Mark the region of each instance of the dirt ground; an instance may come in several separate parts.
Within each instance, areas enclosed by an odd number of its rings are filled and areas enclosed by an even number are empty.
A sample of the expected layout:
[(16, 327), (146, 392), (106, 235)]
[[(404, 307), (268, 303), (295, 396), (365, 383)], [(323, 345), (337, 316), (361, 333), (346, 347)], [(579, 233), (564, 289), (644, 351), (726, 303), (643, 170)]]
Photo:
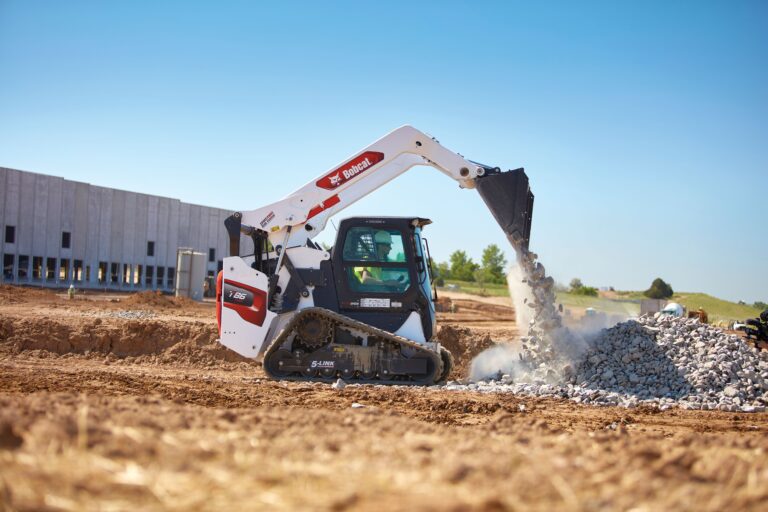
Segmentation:
[[(337, 391), (326, 384), (285, 383), (266, 380), (259, 366), (217, 345), (213, 305), (192, 303), (150, 294), (117, 297), (81, 296), (73, 301), (47, 291), (0, 287), (0, 510), (452, 510), (759, 510), (768, 503), (768, 415), (701, 411), (595, 408), (560, 400), (450, 392), (437, 388), (349, 386)], [(490, 344), (515, 338), (514, 310), (462, 298), (453, 312), (440, 312), (441, 339), (457, 356), (460, 368), (467, 369), (470, 357)]]

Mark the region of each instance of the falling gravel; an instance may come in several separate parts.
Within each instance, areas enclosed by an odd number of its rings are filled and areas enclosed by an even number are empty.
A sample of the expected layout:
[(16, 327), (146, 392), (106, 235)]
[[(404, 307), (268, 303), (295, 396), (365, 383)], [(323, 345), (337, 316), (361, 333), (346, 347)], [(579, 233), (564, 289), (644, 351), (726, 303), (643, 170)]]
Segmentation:
[(471, 389), (483, 392), (507, 392), (567, 398), (585, 404), (632, 407), (645, 404), (665, 409), (674, 406), (691, 409), (756, 412), (764, 412), (768, 401), (768, 352), (760, 352), (746, 344), (739, 338), (693, 319), (685, 319), (659, 315), (623, 322), (609, 329), (602, 330), (592, 339), (578, 360), (553, 371), (564, 378), (561, 383), (553, 383), (526, 364), (518, 364), (510, 373), (465, 385), (451, 381), (446, 388), (457, 390)]

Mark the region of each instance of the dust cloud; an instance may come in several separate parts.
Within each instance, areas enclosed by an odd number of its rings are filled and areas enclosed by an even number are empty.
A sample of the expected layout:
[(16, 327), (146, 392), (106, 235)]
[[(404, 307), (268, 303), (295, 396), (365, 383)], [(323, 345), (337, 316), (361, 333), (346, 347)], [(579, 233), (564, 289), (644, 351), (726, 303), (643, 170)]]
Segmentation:
[(505, 380), (524, 383), (564, 384), (568, 381), (576, 365), (602, 330), (627, 319), (628, 315), (596, 315), (569, 327), (563, 326), (562, 307), (557, 305), (553, 278), (546, 276), (545, 268), (537, 259), (537, 255), (524, 249), (517, 252), (517, 263), (510, 268), (507, 279), (510, 294), (515, 310), (518, 332), (522, 334), (519, 340), (501, 342), (478, 355), (472, 362), (469, 377), (471, 381), (501, 379), (506, 375)]

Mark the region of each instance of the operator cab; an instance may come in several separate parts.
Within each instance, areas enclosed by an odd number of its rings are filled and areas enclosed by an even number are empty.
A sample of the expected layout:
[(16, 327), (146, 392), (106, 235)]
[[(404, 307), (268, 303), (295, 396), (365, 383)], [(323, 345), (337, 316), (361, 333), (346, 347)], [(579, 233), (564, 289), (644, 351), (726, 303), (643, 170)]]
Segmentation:
[[(435, 328), (434, 293), (427, 240), (422, 237), (422, 228), (432, 222), (428, 219), (415, 217), (356, 217), (343, 220), (340, 224), (335, 245), (332, 250), (332, 262), (339, 312), (354, 319), (394, 333), (416, 312), (425, 341), (430, 341)], [(404, 335), (414, 335), (403, 331)]]

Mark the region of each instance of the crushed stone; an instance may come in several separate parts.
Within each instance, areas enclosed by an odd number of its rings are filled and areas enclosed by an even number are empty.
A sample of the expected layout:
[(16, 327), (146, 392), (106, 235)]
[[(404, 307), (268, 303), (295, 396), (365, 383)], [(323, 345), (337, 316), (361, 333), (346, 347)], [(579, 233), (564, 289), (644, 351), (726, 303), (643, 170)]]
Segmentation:
[[(511, 367), (510, 372), (466, 385), (451, 380), (445, 388), (452, 390), (475, 390), (481, 392), (506, 392), (566, 398), (583, 404), (630, 407), (649, 405), (664, 410), (674, 406), (691, 409), (751, 412), (764, 412), (768, 403), (768, 352), (761, 352), (743, 342), (739, 337), (693, 319), (657, 315), (623, 322), (601, 331), (585, 342), (587, 346), (570, 360), (561, 355), (568, 351), (562, 349), (563, 338), (549, 337), (550, 345), (543, 350), (528, 343), (518, 355), (520, 363)], [(542, 366), (547, 367), (550, 373), (542, 372)]]

